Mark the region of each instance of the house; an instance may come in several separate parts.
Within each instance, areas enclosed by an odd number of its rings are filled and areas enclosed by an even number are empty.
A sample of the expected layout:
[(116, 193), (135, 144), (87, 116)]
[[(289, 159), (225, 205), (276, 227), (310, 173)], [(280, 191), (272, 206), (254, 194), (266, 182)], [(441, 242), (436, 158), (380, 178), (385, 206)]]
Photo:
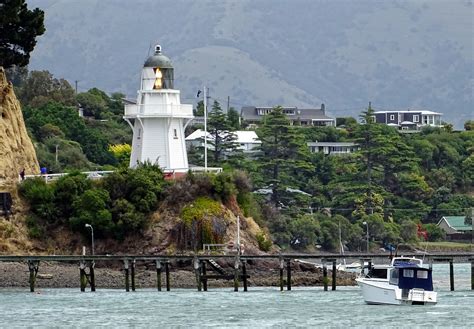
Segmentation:
[(453, 240), (471, 240), (472, 236), (472, 224), (466, 224), (465, 220), (465, 216), (443, 216), (437, 224), (439, 227), (445, 231), (448, 239)]
[[(257, 148), (261, 143), (255, 131), (235, 131), (231, 132), (237, 136), (235, 143), (239, 144), (239, 148), (245, 153), (253, 153), (257, 152)], [(188, 148), (192, 145), (196, 147), (204, 145), (204, 130), (198, 129), (185, 138), (186, 144)], [(212, 138), (208, 131), (208, 139)], [(208, 143), (208, 148), (211, 147)]]
[(352, 142), (321, 142), (315, 141), (317, 142), (308, 142), (307, 144), (311, 153), (322, 153), (326, 155), (334, 155), (347, 154), (352, 153), (359, 149), (358, 145)]
[(438, 127), (442, 127), (441, 120), (442, 113), (435, 112), (423, 110), (412, 110), (408, 110), (398, 111), (375, 111), (374, 114), (375, 122), (378, 123), (386, 124), (390, 126), (396, 127), (400, 130), (405, 131), (415, 131), (419, 130), (423, 127), (428, 126)]
[[(321, 109), (300, 109), (296, 107), (283, 107), (283, 111), (292, 124), (290, 125), (313, 126), (335, 126), (335, 119), (330, 117), (325, 114), (325, 105), (321, 104)], [(252, 127), (258, 126), (265, 116), (274, 110), (272, 107), (263, 107), (247, 106), (241, 108), (241, 118)]]

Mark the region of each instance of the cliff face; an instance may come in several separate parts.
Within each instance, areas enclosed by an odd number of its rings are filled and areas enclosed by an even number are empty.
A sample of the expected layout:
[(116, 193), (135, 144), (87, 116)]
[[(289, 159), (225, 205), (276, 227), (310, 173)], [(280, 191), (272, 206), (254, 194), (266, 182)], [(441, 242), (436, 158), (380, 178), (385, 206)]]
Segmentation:
[(15, 193), (16, 185), (21, 170), (25, 168), (25, 174), (39, 174), (39, 166), (33, 145), (27, 133), (21, 110), (20, 104), (15, 95), (12, 84), (7, 81), (4, 70), (1, 66), (0, 69), (0, 191), (6, 191)]

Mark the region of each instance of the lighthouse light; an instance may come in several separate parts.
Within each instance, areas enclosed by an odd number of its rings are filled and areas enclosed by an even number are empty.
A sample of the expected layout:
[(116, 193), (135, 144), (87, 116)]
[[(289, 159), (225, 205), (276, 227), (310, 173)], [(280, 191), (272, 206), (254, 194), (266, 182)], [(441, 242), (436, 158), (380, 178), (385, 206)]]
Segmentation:
[(157, 67), (158, 68), (154, 68), (155, 74), (154, 90), (155, 89), (161, 89), (162, 87), (162, 79), (163, 75), (160, 69)]

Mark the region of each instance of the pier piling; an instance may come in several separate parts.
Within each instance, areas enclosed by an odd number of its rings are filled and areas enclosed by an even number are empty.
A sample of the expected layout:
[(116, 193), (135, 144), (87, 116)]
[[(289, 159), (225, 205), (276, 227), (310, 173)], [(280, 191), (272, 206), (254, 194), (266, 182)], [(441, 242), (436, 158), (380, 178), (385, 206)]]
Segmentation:
[(234, 264), (234, 292), (238, 292), (239, 286), (239, 266), (240, 260), (238, 256), (236, 256)]
[(92, 261), (89, 266), (90, 283), (91, 291), (91, 292), (95, 292), (96, 291), (95, 276), (95, 270), (94, 272), (95, 267), (95, 263), (96, 262)]
[(160, 291), (162, 290), (161, 279), (161, 272), (162, 274), (161, 264), (160, 260), (156, 260), (156, 264), (157, 282), (157, 290)]
[(472, 262), (471, 263), (471, 290), (474, 290), (474, 258), (469, 260)]
[(166, 290), (169, 291), (170, 291), (170, 275), (169, 266), (169, 262), (167, 262), (169, 261), (165, 262), (165, 274), (166, 286)]
[(130, 291), (129, 278), (129, 264), (128, 259), (125, 259), (124, 261), (124, 265), (125, 283), (125, 288), (126, 292), (128, 292)]
[(328, 291), (328, 282), (327, 271), (327, 267), (325, 263), (323, 265), (323, 281), (324, 291)]
[(199, 292), (202, 291), (201, 272), (200, 262), (196, 256), (193, 261), (194, 268), (196, 279), (197, 289)]
[(454, 291), (454, 274), (453, 261), (451, 258), (449, 261), (450, 277), (450, 291)]
[(202, 270), (203, 280), (202, 281), (203, 285), (203, 289), (206, 293), (207, 289), (207, 281), (208, 283), (207, 276), (207, 270), (206, 265), (207, 267), (207, 262), (205, 261), (203, 261), (201, 265), (202, 265)]
[(39, 261), (34, 261), (28, 260), (29, 274), (29, 278), (30, 292), (34, 292), (35, 288), (36, 279), (37, 273), (39, 269)]
[(85, 292), (85, 289), (87, 284), (87, 280), (86, 271), (85, 272), (86, 265), (85, 261), (81, 261), (80, 264), (80, 290), (81, 292)]
[(335, 291), (336, 289), (336, 271), (337, 273), (336, 266), (336, 260), (333, 260), (332, 263), (332, 290)]
[(284, 270), (284, 260), (282, 259), (280, 259), (280, 281), (279, 279), (280, 287), (280, 291), (283, 291), (284, 289), (284, 280), (283, 276)]
[(135, 268), (136, 262), (134, 258), (131, 263), (131, 282), (132, 292), (134, 292), (136, 287), (135, 284)]
[(289, 258), (287, 261), (287, 290), (290, 291), (291, 289), (291, 261)]
[(248, 289), (247, 278), (246, 263), (245, 259), (242, 263), (242, 270), (243, 280), (244, 292), (247, 292)]

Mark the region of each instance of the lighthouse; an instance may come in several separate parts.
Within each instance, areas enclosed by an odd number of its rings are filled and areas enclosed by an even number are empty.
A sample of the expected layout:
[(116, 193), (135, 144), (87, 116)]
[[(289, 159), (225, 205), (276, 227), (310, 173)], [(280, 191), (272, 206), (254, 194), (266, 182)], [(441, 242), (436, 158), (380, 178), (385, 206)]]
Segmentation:
[(129, 124), (133, 130), (132, 151), (130, 161), (130, 167), (135, 167), (141, 163), (147, 162), (158, 165), (165, 171), (184, 172), (188, 171), (188, 162), (185, 143), (184, 128), (193, 118), (192, 104), (180, 104), (180, 91), (174, 89), (174, 69), (170, 59), (161, 53), (161, 45), (156, 45), (154, 54), (145, 61), (141, 74), (141, 84), (137, 94), (136, 102), (126, 101), (124, 118)]

